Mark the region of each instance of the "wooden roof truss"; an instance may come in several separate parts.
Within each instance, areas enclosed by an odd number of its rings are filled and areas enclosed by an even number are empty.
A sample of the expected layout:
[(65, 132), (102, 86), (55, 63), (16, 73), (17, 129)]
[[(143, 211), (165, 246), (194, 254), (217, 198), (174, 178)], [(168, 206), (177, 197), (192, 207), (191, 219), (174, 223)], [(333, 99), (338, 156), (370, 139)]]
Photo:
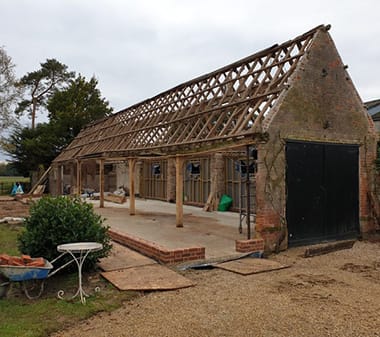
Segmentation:
[(276, 45), (218, 70), (185, 83), (85, 127), (73, 141), (54, 161), (59, 162), (83, 158), (102, 157), (110, 158), (118, 156), (130, 157), (135, 156), (169, 155), (182, 154), (188, 151), (201, 151), (211, 147), (223, 149), (229, 142), (238, 143), (244, 141), (254, 142), (263, 138), (262, 123), (270, 110), (276, 103), (280, 95), (289, 85), (289, 80), (299, 61), (309, 48), (316, 32), (325, 26), (320, 26), (294, 39), (280, 45)]

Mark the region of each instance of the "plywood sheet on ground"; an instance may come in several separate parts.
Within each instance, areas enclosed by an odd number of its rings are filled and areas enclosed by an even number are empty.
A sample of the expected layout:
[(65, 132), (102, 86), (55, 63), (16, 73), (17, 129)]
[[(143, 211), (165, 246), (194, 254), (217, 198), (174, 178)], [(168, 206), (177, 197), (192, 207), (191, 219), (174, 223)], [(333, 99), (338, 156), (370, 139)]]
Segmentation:
[(163, 290), (171, 290), (189, 287), (195, 285), (192, 281), (188, 279), (168, 268), (161, 265), (156, 264), (154, 265), (148, 265), (107, 272), (103, 272), (101, 275), (114, 285), (121, 290), (136, 290), (140, 291)]
[(107, 271), (111, 271), (123, 269), (151, 264), (156, 264), (157, 262), (137, 252), (119, 244), (113, 242), (113, 247), (108, 257), (102, 259), (98, 264), (102, 270)]
[(289, 267), (288, 265), (284, 265), (278, 262), (272, 260), (257, 258), (245, 258), (243, 259), (235, 260), (222, 263), (216, 265), (216, 267), (229, 271), (244, 275), (248, 275), (252, 274), (265, 272), (277, 270)]

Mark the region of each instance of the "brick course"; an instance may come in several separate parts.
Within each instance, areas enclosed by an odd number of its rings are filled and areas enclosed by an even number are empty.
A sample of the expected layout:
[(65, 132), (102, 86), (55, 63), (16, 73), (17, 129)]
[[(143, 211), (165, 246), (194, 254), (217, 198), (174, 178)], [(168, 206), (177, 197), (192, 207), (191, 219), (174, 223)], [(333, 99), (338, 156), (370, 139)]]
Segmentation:
[(205, 259), (205, 247), (196, 247), (184, 248), (168, 249), (156, 243), (148, 241), (132, 235), (131, 234), (121, 233), (114, 230), (108, 230), (110, 236), (114, 241), (140, 252), (145, 255), (165, 264), (171, 264), (195, 260)]
[(245, 253), (254, 252), (258, 252), (262, 253), (264, 250), (264, 240), (262, 239), (251, 239), (247, 240), (236, 240), (235, 243), (236, 251), (238, 252)]

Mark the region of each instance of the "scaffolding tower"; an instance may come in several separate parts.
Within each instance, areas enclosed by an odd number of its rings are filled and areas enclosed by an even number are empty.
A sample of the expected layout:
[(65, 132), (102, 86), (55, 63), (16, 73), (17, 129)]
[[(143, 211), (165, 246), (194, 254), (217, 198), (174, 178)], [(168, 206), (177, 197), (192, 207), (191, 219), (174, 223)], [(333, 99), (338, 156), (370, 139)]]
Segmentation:
[[(257, 153), (257, 149), (247, 144), (246, 149), (246, 155), (244, 159), (239, 160), (238, 168), (240, 172), (239, 189), (240, 200), (239, 209), (239, 233), (243, 233), (243, 224), (245, 220), (247, 227), (247, 239), (251, 239), (252, 235), (252, 228), (251, 224), (255, 224), (256, 217), (254, 201), (254, 196), (252, 196), (251, 189), (255, 181), (256, 169)], [(243, 185), (245, 186), (244, 191), (243, 190)]]

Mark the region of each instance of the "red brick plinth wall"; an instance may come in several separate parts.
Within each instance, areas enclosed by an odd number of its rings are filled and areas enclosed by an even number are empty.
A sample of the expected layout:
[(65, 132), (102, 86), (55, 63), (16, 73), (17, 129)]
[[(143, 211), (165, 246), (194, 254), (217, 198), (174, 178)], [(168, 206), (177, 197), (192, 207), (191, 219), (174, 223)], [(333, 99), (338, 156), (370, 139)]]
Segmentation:
[(250, 239), (248, 240), (237, 240), (235, 241), (236, 251), (239, 252), (243, 253), (256, 252), (263, 252), (264, 250), (264, 240), (262, 239)]
[(131, 248), (143, 254), (161, 262), (165, 264), (171, 264), (195, 260), (205, 259), (205, 247), (197, 247), (183, 248), (169, 249), (153, 242), (148, 241), (132, 235), (118, 232), (113, 230), (109, 230), (110, 237), (116, 242)]

